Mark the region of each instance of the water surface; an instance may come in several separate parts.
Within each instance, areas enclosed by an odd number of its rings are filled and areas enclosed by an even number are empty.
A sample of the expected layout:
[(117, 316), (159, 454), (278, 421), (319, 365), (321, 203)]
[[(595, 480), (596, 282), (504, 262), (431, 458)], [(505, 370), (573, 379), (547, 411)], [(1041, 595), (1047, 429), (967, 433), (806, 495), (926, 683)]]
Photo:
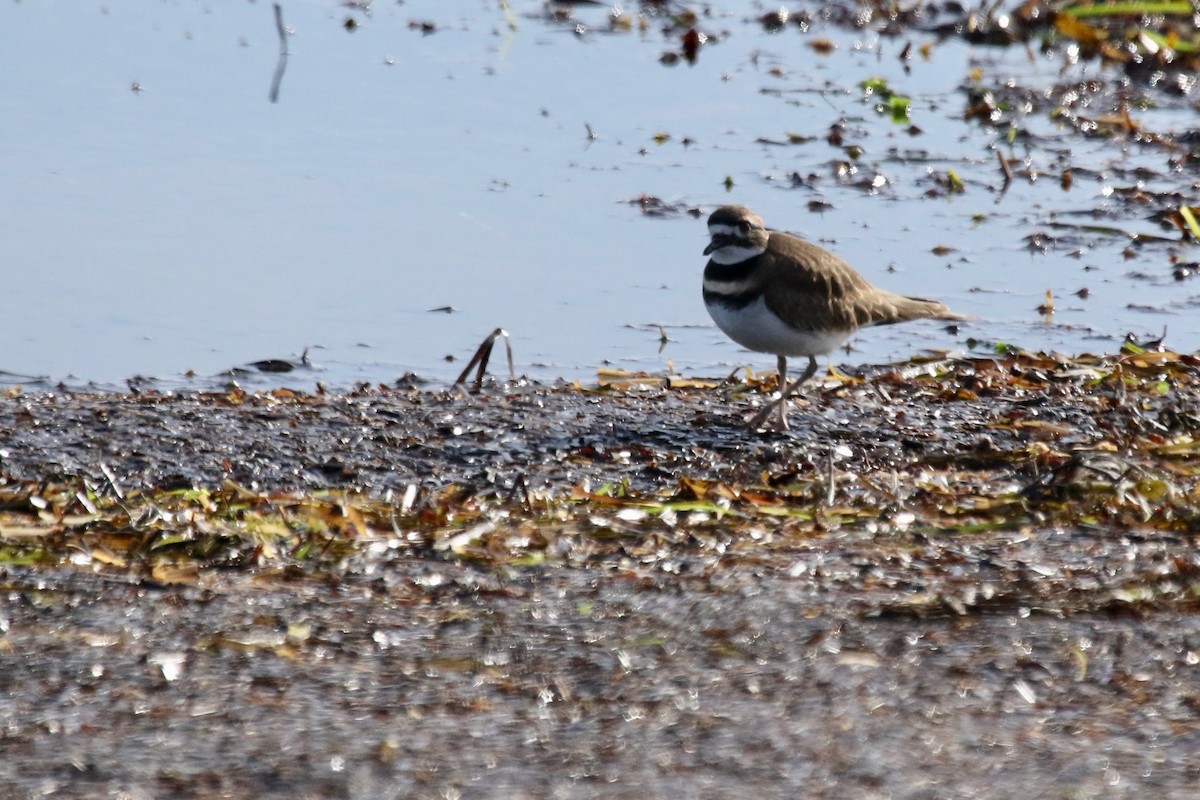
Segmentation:
[[(663, 66), (659, 57), (679, 44), (660, 18), (648, 17), (644, 31), (608, 32), (608, 9), (582, 6), (571, 24), (553, 22), (538, 2), (513, 2), (510, 16), (492, 2), (377, 4), (369, 16), (323, 0), (283, 3), (290, 53), (277, 104), (267, 99), (280, 45), (270, 3), (30, 4), (0, 5), (0, 68), (16, 79), (0, 99), (1, 236), (6, 244), (6, 290), (0, 301), (0, 369), (22, 375), (115, 385), (135, 375), (177, 379), (189, 370), (206, 377), (258, 359), (310, 357), (316, 369), (269, 382), (388, 382), (409, 370), (434, 381), (452, 380), (480, 340), (497, 325), (510, 330), (520, 371), (542, 380), (593, 378), (598, 366), (722, 375), (738, 363), (768, 370), (773, 359), (741, 351), (713, 328), (699, 298), (705, 214), (725, 201), (750, 204), (771, 224), (819, 240), (889, 289), (937, 297), (980, 319), (954, 336), (929, 322), (864, 333), (837, 360), (853, 364), (907, 357), (926, 348), (965, 349), (977, 340), (1072, 352), (1114, 350), (1125, 334), (1161, 334), (1180, 350), (1200, 345), (1193, 291), (1170, 280), (1167, 244), (1131, 259), (1108, 237), (1084, 247), (1032, 252), (1024, 238), (1065, 214), (1089, 217), (1142, 165), (1161, 170), (1162, 151), (1104, 140), (1074, 141), (1041, 119), (1030, 122), (1093, 170), (1064, 192), (1047, 149), (1032, 153), (1046, 179), (1018, 182), (1000, 195), (995, 130), (962, 119), (970, 70), (1044, 84), (1063, 79), (1057, 62), (1030, 57), (1024, 48), (982, 49), (920, 35), (898, 40), (821, 24), (770, 35), (737, 4), (714, 4), (697, 26), (711, 36), (694, 65)], [(913, 97), (918, 136), (876, 112), (857, 84), (879, 74)], [(856, 166), (886, 179), (875, 193), (833, 179), (833, 164), (848, 155), (824, 139), (839, 119), (863, 153)], [(964, 195), (928, 197), (934, 175), (951, 167), (967, 181)], [(635, 201), (644, 194), (702, 215), (645, 216)], [(905, 75), (898, 53), (909, 39), (933, 44)], [(1058, 297), (1052, 321), (1034, 311), (1048, 288)], [(1116, 220), (1130, 231), (1164, 232), (1143, 218)], [(818, 36), (836, 45), (828, 55), (808, 46)], [(1187, 124), (1167, 107), (1160, 127)], [(660, 324), (672, 340), (660, 354)]]

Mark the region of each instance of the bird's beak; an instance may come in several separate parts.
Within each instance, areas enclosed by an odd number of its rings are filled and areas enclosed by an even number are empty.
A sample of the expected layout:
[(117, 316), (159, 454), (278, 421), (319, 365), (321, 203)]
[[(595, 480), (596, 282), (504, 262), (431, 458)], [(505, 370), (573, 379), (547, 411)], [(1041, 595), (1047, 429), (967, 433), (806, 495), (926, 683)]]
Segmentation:
[(718, 242), (715, 237), (706, 247), (703, 252), (704, 255), (708, 255), (721, 247), (722, 243)]

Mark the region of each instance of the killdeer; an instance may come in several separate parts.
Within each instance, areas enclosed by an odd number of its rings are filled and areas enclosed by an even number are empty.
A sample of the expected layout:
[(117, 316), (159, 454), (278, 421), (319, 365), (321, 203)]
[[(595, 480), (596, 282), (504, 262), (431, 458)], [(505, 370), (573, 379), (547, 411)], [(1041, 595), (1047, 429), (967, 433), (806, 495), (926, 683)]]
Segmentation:
[[(816, 356), (836, 349), (860, 328), (924, 318), (947, 320), (966, 320), (938, 301), (908, 297), (875, 287), (843, 261), (823, 249), (791, 235), (766, 229), (762, 220), (745, 206), (729, 205), (716, 209), (707, 220), (711, 241), (703, 253), (711, 257), (704, 271), (703, 296), (707, 310), (718, 327), (738, 344), (750, 350), (777, 355), (780, 398), (764, 407), (750, 422), (751, 428), (760, 429), (777, 410), (779, 428), (787, 429), (787, 399), (817, 371)], [(807, 355), (809, 362), (804, 374), (792, 384), (787, 384), (787, 357)]]

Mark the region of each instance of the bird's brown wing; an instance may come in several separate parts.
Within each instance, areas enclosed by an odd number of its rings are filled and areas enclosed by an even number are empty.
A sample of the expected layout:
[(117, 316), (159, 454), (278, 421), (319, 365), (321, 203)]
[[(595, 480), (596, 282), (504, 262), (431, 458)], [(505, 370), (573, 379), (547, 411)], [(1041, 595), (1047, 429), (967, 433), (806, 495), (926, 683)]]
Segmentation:
[(769, 287), (765, 298), (767, 307), (801, 330), (828, 328), (851, 330), (872, 325), (888, 324), (922, 318), (962, 319), (939, 302), (903, 296), (874, 286), (845, 262), (822, 248), (786, 234), (771, 232), (767, 251), (759, 257), (759, 266)]

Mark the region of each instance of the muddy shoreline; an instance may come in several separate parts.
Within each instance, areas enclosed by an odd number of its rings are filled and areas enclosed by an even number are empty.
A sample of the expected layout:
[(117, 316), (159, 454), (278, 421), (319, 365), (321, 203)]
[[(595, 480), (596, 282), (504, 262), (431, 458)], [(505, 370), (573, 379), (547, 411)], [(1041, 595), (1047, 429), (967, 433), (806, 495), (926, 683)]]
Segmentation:
[(285, 391), (112, 394), (9, 393), (0, 403), (3, 458), (0, 668), (5, 755), (0, 780), (20, 796), (85, 797), (724, 797), (754, 789), (774, 796), (867, 797), (1190, 796), (1200, 775), (1200, 616), (1191, 436), (1200, 377), (1194, 357), (1163, 352), (1086, 359), (1017, 354), (992, 360), (931, 360), (827, 380), (807, 391), (788, 434), (750, 434), (739, 424), (760, 401), (759, 386), (664, 388), (493, 387), (476, 396), (378, 387), (329, 396)]

